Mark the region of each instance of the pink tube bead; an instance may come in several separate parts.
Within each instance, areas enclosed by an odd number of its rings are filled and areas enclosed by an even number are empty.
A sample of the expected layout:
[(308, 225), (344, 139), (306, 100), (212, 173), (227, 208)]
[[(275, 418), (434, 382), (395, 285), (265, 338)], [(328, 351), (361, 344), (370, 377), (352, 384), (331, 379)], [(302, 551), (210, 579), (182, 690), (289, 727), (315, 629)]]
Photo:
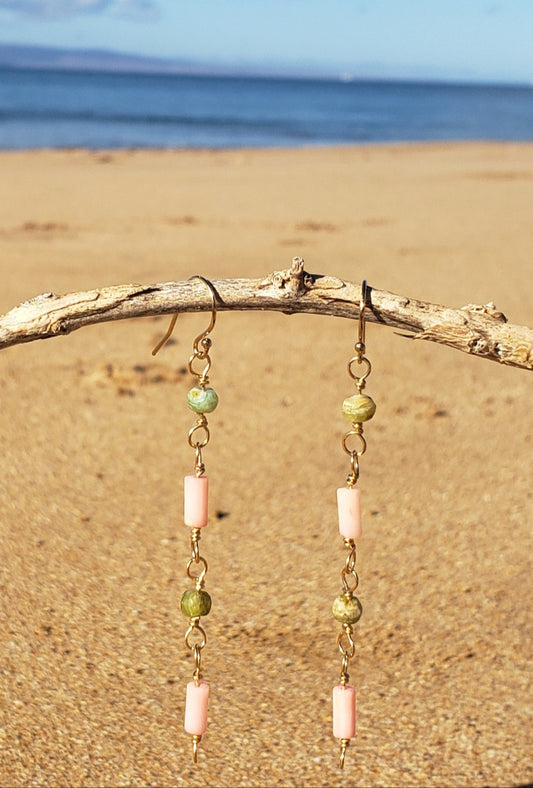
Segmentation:
[(195, 528), (201, 528), (207, 525), (208, 517), (208, 478), (204, 476), (199, 477), (191, 475), (184, 476), (184, 519), (185, 525)]
[(344, 538), (351, 539), (359, 539), (362, 535), (360, 491), (355, 487), (342, 487), (337, 490), (338, 515), (339, 519), (339, 529), (340, 533)]
[(333, 690), (333, 737), (341, 739), (350, 739), (356, 736), (356, 696), (354, 687), (350, 685), (336, 685)]
[(207, 728), (208, 701), (209, 699), (209, 685), (204, 681), (200, 681), (197, 685), (196, 681), (192, 681), (187, 684), (184, 728), (187, 733), (200, 736), (206, 732)]

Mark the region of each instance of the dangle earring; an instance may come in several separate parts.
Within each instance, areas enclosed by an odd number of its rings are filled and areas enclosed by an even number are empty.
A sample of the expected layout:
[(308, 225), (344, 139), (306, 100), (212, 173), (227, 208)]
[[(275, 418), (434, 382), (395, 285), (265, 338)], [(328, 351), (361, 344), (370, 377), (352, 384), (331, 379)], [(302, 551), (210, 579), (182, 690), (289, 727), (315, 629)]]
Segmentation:
[(342, 592), (334, 601), (332, 610), (334, 618), (343, 626), (336, 642), (342, 658), (340, 682), (333, 690), (333, 735), (340, 740), (340, 754), (339, 765), (343, 770), (347, 747), (356, 734), (356, 697), (355, 688), (349, 684), (348, 666), (355, 653), (354, 631), (353, 627), (360, 619), (362, 612), (361, 602), (354, 594), (359, 582), (356, 566), (356, 541), (362, 535), (360, 492), (356, 485), (359, 477), (359, 459), (365, 453), (367, 446), (363, 433), (363, 423), (372, 418), (376, 409), (375, 401), (362, 393), (371, 370), (371, 363), (365, 356), (365, 311), (368, 301), (368, 286), (363, 280), (358, 321), (358, 340), (355, 346), (355, 354), (348, 363), (348, 373), (355, 383), (357, 393), (345, 399), (342, 406), (342, 414), (351, 424), (351, 428), (344, 436), (342, 442), (343, 449), (350, 456), (350, 469), (345, 486), (337, 490), (339, 530), (348, 554), (341, 572)]
[[(205, 473), (202, 451), (209, 443), (210, 435), (206, 414), (213, 412), (218, 404), (218, 394), (208, 385), (211, 360), (209, 353), (213, 341), (208, 337), (216, 323), (216, 292), (212, 284), (202, 276), (196, 275), (190, 279), (199, 278), (209, 289), (212, 302), (210, 325), (193, 341), (193, 351), (188, 361), (189, 372), (197, 378), (197, 382), (187, 395), (188, 407), (198, 415), (195, 425), (188, 431), (188, 444), (195, 452), (194, 475), (187, 475), (184, 479), (184, 523), (191, 528), (191, 556), (186, 567), (187, 576), (194, 582), (195, 587), (184, 592), (181, 601), (181, 611), (190, 620), (185, 635), (185, 644), (193, 653), (195, 667), (192, 680), (187, 684), (184, 727), (186, 732), (192, 736), (193, 761), (197, 764), (198, 746), (207, 728), (209, 685), (202, 678), (202, 651), (207, 642), (207, 635), (200, 622), (201, 618), (209, 613), (211, 608), (211, 597), (204, 588), (208, 565), (206, 559), (200, 554), (199, 545), (201, 530), (208, 523), (208, 478)], [(177, 318), (174, 314), (166, 334), (153, 351), (154, 355), (165, 344), (172, 332)], [(201, 371), (197, 369), (198, 364), (205, 364)]]

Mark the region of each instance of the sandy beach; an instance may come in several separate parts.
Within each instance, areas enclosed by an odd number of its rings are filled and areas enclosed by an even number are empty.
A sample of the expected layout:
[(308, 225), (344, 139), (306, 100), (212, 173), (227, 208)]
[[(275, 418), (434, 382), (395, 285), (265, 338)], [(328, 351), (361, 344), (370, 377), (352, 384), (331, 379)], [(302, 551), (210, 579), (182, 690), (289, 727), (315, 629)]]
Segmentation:
[[(360, 466), (365, 535), (358, 546), (359, 596), (365, 611), (357, 628), (357, 652), (349, 673), (358, 693), (358, 734), (348, 751), (344, 773), (337, 767), (338, 745), (331, 734), (331, 690), (339, 678), (338, 625), (331, 616), (345, 555), (337, 529), (335, 493), (350, 469), (340, 441), (345, 428), (339, 405), (354, 390), (345, 368), (356, 340), (356, 322), (338, 318), (270, 313), (222, 313), (213, 334), (211, 381), (221, 402), (210, 418), (211, 441), (204, 454), (211, 487), (211, 521), (201, 541), (214, 608), (205, 621), (208, 638), (202, 661), (211, 689), (210, 722), (195, 767), (183, 725), (185, 689), (195, 666), (183, 639), (187, 622), (179, 609), (189, 552), (189, 531), (182, 525), (182, 477), (195, 467), (186, 434), (195, 421), (185, 397), (194, 380), (185, 371), (193, 340), (206, 323), (207, 315), (181, 315), (172, 341), (153, 359), (151, 349), (167, 328), (166, 316), (102, 324), (63, 337), (9, 348), (0, 353), (1, 539), (0, 694), (0, 786), (366, 786), (451, 788), (524, 785), (531, 782), (531, 564), (533, 375), (426, 342), (413, 342), (386, 327), (368, 325), (367, 354), (374, 367), (366, 389), (378, 405), (365, 433), (369, 446)], [(42, 292), (64, 293), (123, 283), (183, 280), (196, 273), (212, 278), (266, 276), (303, 256), (307, 269), (451, 307), (492, 302), (515, 324), (533, 326), (531, 211), (533, 200), (533, 144), (464, 143), (288, 150), (91, 152), (83, 150), (0, 153), (0, 314)]]

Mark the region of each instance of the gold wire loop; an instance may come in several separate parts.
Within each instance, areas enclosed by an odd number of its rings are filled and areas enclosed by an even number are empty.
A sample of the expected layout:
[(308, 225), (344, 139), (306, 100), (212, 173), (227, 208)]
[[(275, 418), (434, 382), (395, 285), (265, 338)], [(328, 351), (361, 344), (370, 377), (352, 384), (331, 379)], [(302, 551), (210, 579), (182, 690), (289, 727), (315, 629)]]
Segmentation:
[(347, 477), (346, 482), (349, 487), (353, 487), (357, 482), (360, 474), (359, 459), (356, 452), (352, 452), (350, 455), (350, 466), (351, 470)]
[(196, 445), (195, 450), (195, 476), (199, 477), (205, 474), (205, 464), (203, 461), (201, 447), (198, 445)]
[(348, 572), (353, 572), (355, 568), (356, 560), (356, 547), (355, 543), (350, 539), (347, 546), (350, 551), (346, 558), (344, 570)]
[[(372, 370), (371, 362), (364, 356), (355, 355), (350, 360), (347, 366), (349, 375), (356, 383), (357, 388), (360, 390), (366, 385), (366, 381)], [(366, 368), (362, 375), (357, 375), (352, 368), (354, 364), (362, 365)]]
[[(342, 441), (342, 445), (345, 452), (350, 456), (361, 457), (366, 452), (367, 444), (363, 434), (363, 429), (362, 424), (355, 424), (354, 428), (345, 434)], [(350, 439), (359, 444), (359, 448), (351, 448), (347, 445)]]
[[(198, 650), (200, 650), (204, 648), (207, 642), (207, 636), (205, 631), (199, 623), (199, 620), (196, 618), (191, 620), (190, 626), (188, 628), (185, 635), (185, 642), (188, 648), (196, 654)], [(191, 638), (193, 635), (200, 638), (196, 643), (191, 642)]]
[(348, 683), (350, 676), (348, 672), (349, 659), (347, 655), (344, 655), (342, 659), (341, 668), (340, 679), (341, 685), (345, 685)]
[[(198, 556), (198, 561), (194, 556), (189, 560), (186, 568), (187, 576), (198, 584), (202, 584), (204, 580), (206, 574), (208, 570), (208, 565), (206, 559), (199, 555)], [(191, 570), (194, 565), (198, 566), (201, 565), (203, 567), (199, 575), (194, 574)]]
[[(208, 374), (211, 368), (212, 361), (206, 352), (199, 353), (193, 352), (189, 358), (188, 363), (188, 369), (190, 373), (198, 378), (200, 385), (206, 384), (208, 381)], [(194, 370), (194, 362), (198, 359), (207, 361), (202, 371)]]
[(359, 582), (358, 574), (355, 568), (356, 564), (356, 545), (352, 540), (348, 540), (347, 546), (350, 551), (346, 558), (345, 565), (341, 572), (341, 577), (345, 594), (349, 596), (357, 589)]
[(193, 674), (193, 678), (198, 682), (201, 677), (201, 652), (202, 646), (198, 643), (194, 645), (194, 654), (195, 670)]
[[(190, 447), (194, 449), (201, 449), (206, 447), (210, 439), (210, 432), (208, 427), (207, 420), (203, 414), (194, 426), (188, 431), (188, 442)], [(203, 431), (203, 438), (199, 441), (197, 433)], [(197, 439), (193, 440), (194, 436)]]
[(339, 634), (337, 641), (338, 648), (342, 656), (351, 659), (355, 656), (355, 643), (352, 637), (353, 631), (351, 625), (343, 625), (343, 629)]
[(357, 588), (359, 584), (359, 580), (358, 573), (354, 570), (348, 571), (346, 570), (342, 570), (341, 575), (344, 591), (349, 597)]

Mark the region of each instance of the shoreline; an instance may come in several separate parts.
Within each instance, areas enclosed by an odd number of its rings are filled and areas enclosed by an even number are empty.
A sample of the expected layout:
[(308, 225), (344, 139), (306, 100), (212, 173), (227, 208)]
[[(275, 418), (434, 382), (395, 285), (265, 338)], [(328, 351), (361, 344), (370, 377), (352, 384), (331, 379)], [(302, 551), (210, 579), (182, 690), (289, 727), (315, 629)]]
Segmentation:
[(298, 145), (230, 146), (192, 146), (188, 147), (170, 146), (131, 146), (109, 147), (71, 146), (50, 146), (19, 148), (0, 148), (0, 154), (79, 153), (83, 152), (96, 154), (143, 153), (161, 154), (166, 153), (196, 154), (201, 153), (266, 153), (270, 152), (287, 153), (293, 152), (297, 154), (301, 152), (345, 150), (349, 151), (371, 149), (381, 150), (389, 148), (393, 149), (432, 148), (487, 146), (533, 146), (533, 136), (530, 140), (490, 138), (426, 139), (367, 141), (344, 143), (331, 143), (321, 142)]

